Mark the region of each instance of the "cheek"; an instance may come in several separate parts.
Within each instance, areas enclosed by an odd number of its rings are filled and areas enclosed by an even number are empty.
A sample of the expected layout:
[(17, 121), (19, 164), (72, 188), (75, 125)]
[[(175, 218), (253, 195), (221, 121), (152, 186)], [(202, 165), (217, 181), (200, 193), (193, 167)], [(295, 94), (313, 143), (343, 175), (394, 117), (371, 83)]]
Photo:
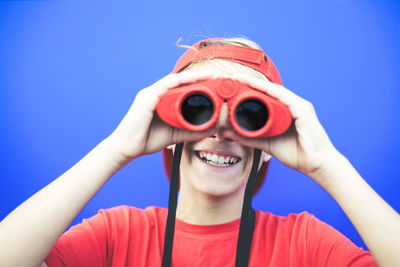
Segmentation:
[(180, 165), (180, 171), (183, 176), (188, 176), (193, 168), (191, 166), (193, 162), (193, 158), (190, 155), (187, 150), (184, 150), (182, 154)]
[(186, 143), (182, 152), (182, 154), (181, 163), (184, 159), (186, 163), (192, 163), (194, 155), (193, 152), (193, 148), (192, 150), (193, 143), (188, 143), (187, 145)]
[(269, 160), (270, 159), (270, 155), (269, 155), (264, 152), (262, 152), (260, 160), (258, 167), (258, 171), (259, 171), (261, 167), (264, 162)]
[(241, 160), (245, 161), (243, 163), (243, 172), (248, 172), (249, 174), (251, 169), (253, 158), (253, 152), (254, 150), (247, 147), (245, 147), (245, 155), (247, 155), (246, 157)]

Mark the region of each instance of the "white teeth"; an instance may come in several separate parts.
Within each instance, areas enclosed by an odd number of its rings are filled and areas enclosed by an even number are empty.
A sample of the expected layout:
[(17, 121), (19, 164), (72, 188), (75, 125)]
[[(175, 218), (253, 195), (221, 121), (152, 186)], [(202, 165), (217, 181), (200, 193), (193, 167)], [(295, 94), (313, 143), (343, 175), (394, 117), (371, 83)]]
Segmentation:
[(215, 154), (203, 152), (199, 152), (199, 154), (200, 158), (205, 159), (207, 163), (212, 165), (215, 166), (224, 167), (229, 166), (236, 163), (238, 160), (238, 158), (227, 156), (220, 156)]
[(219, 164), (212, 161), (207, 161), (207, 165), (208, 164), (219, 167), (226, 167), (231, 165), (229, 164)]

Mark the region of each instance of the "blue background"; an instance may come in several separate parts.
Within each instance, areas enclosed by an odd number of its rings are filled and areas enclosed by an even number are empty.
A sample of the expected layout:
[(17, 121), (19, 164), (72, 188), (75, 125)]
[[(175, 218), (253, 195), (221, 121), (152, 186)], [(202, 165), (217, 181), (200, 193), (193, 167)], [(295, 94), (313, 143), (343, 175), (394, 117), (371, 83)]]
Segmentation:
[[(279, 69), (285, 86), (313, 103), (321, 122), (335, 145), (352, 163), (369, 184), (396, 210), (400, 211), (400, 166), (398, 162), (400, 147), (399, 107), (400, 69), (400, 1), (275, 1), (195, 1), (124, 1), (0, 1), (0, 220), (26, 199), (67, 170), (114, 130), (130, 106), (138, 90), (148, 86), (170, 72), (177, 59), (186, 50), (175, 47), (175, 42), (183, 36), (183, 44), (190, 45), (203, 38), (244, 36), (260, 44)], [(266, 182), (254, 201), (254, 207), (282, 215), (306, 210), (338, 229), (359, 246), (365, 246), (348, 219), (332, 198), (310, 178), (286, 167), (274, 159)], [(76, 218), (73, 224), (93, 215), (100, 209), (121, 205), (130, 205), (143, 208), (150, 205), (167, 206), (169, 186), (161, 162), (161, 153), (138, 158), (113, 176)]]

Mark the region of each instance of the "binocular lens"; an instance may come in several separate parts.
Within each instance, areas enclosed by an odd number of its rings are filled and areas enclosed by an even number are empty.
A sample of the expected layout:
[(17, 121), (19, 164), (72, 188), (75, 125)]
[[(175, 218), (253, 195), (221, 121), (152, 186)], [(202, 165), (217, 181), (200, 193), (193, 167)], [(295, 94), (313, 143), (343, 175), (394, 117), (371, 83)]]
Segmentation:
[(213, 104), (210, 99), (206, 96), (202, 94), (192, 94), (185, 99), (182, 104), (181, 109), (181, 113), (185, 120), (190, 123), (194, 125), (200, 125), (210, 120), (214, 112)]
[(258, 100), (254, 99), (249, 99), (239, 104), (235, 112), (235, 116), (236, 120), (240, 126), (244, 129), (248, 131), (255, 131), (261, 129), (266, 123), (269, 117), (269, 113), (267, 108), (264, 103)]

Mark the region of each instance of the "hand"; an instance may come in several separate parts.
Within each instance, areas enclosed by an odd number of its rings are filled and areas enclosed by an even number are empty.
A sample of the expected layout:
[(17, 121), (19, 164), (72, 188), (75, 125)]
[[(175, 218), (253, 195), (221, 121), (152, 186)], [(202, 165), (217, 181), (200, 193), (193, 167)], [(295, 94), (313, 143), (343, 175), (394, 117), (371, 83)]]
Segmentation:
[(169, 74), (152, 85), (139, 91), (131, 107), (117, 128), (108, 139), (112, 140), (113, 144), (123, 158), (129, 161), (139, 156), (157, 152), (169, 145), (187, 141), (196, 141), (214, 134), (215, 129), (211, 128), (206, 131), (200, 132), (193, 132), (176, 128), (164, 123), (156, 114), (156, 106), (160, 95), (170, 88), (173, 88), (181, 84), (195, 82), (199, 80), (214, 78), (214, 74), (207, 72), (190, 72)]
[(264, 81), (248, 76), (236, 75), (231, 78), (250, 85), (252, 87), (276, 98), (288, 106), (292, 114), (293, 122), (291, 126), (287, 132), (279, 136), (267, 138), (246, 138), (238, 134), (234, 131), (230, 130), (225, 133), (225, 136), (233, 139), (243, 145), (257, 148), (275, 157), (286, 165), (314, 178), (315, 174), (324, 169), (333, 157), (340, 155), (334, 147), (318, 119), (312, 104), (298, 96), (284, 87), (268, 81)]

